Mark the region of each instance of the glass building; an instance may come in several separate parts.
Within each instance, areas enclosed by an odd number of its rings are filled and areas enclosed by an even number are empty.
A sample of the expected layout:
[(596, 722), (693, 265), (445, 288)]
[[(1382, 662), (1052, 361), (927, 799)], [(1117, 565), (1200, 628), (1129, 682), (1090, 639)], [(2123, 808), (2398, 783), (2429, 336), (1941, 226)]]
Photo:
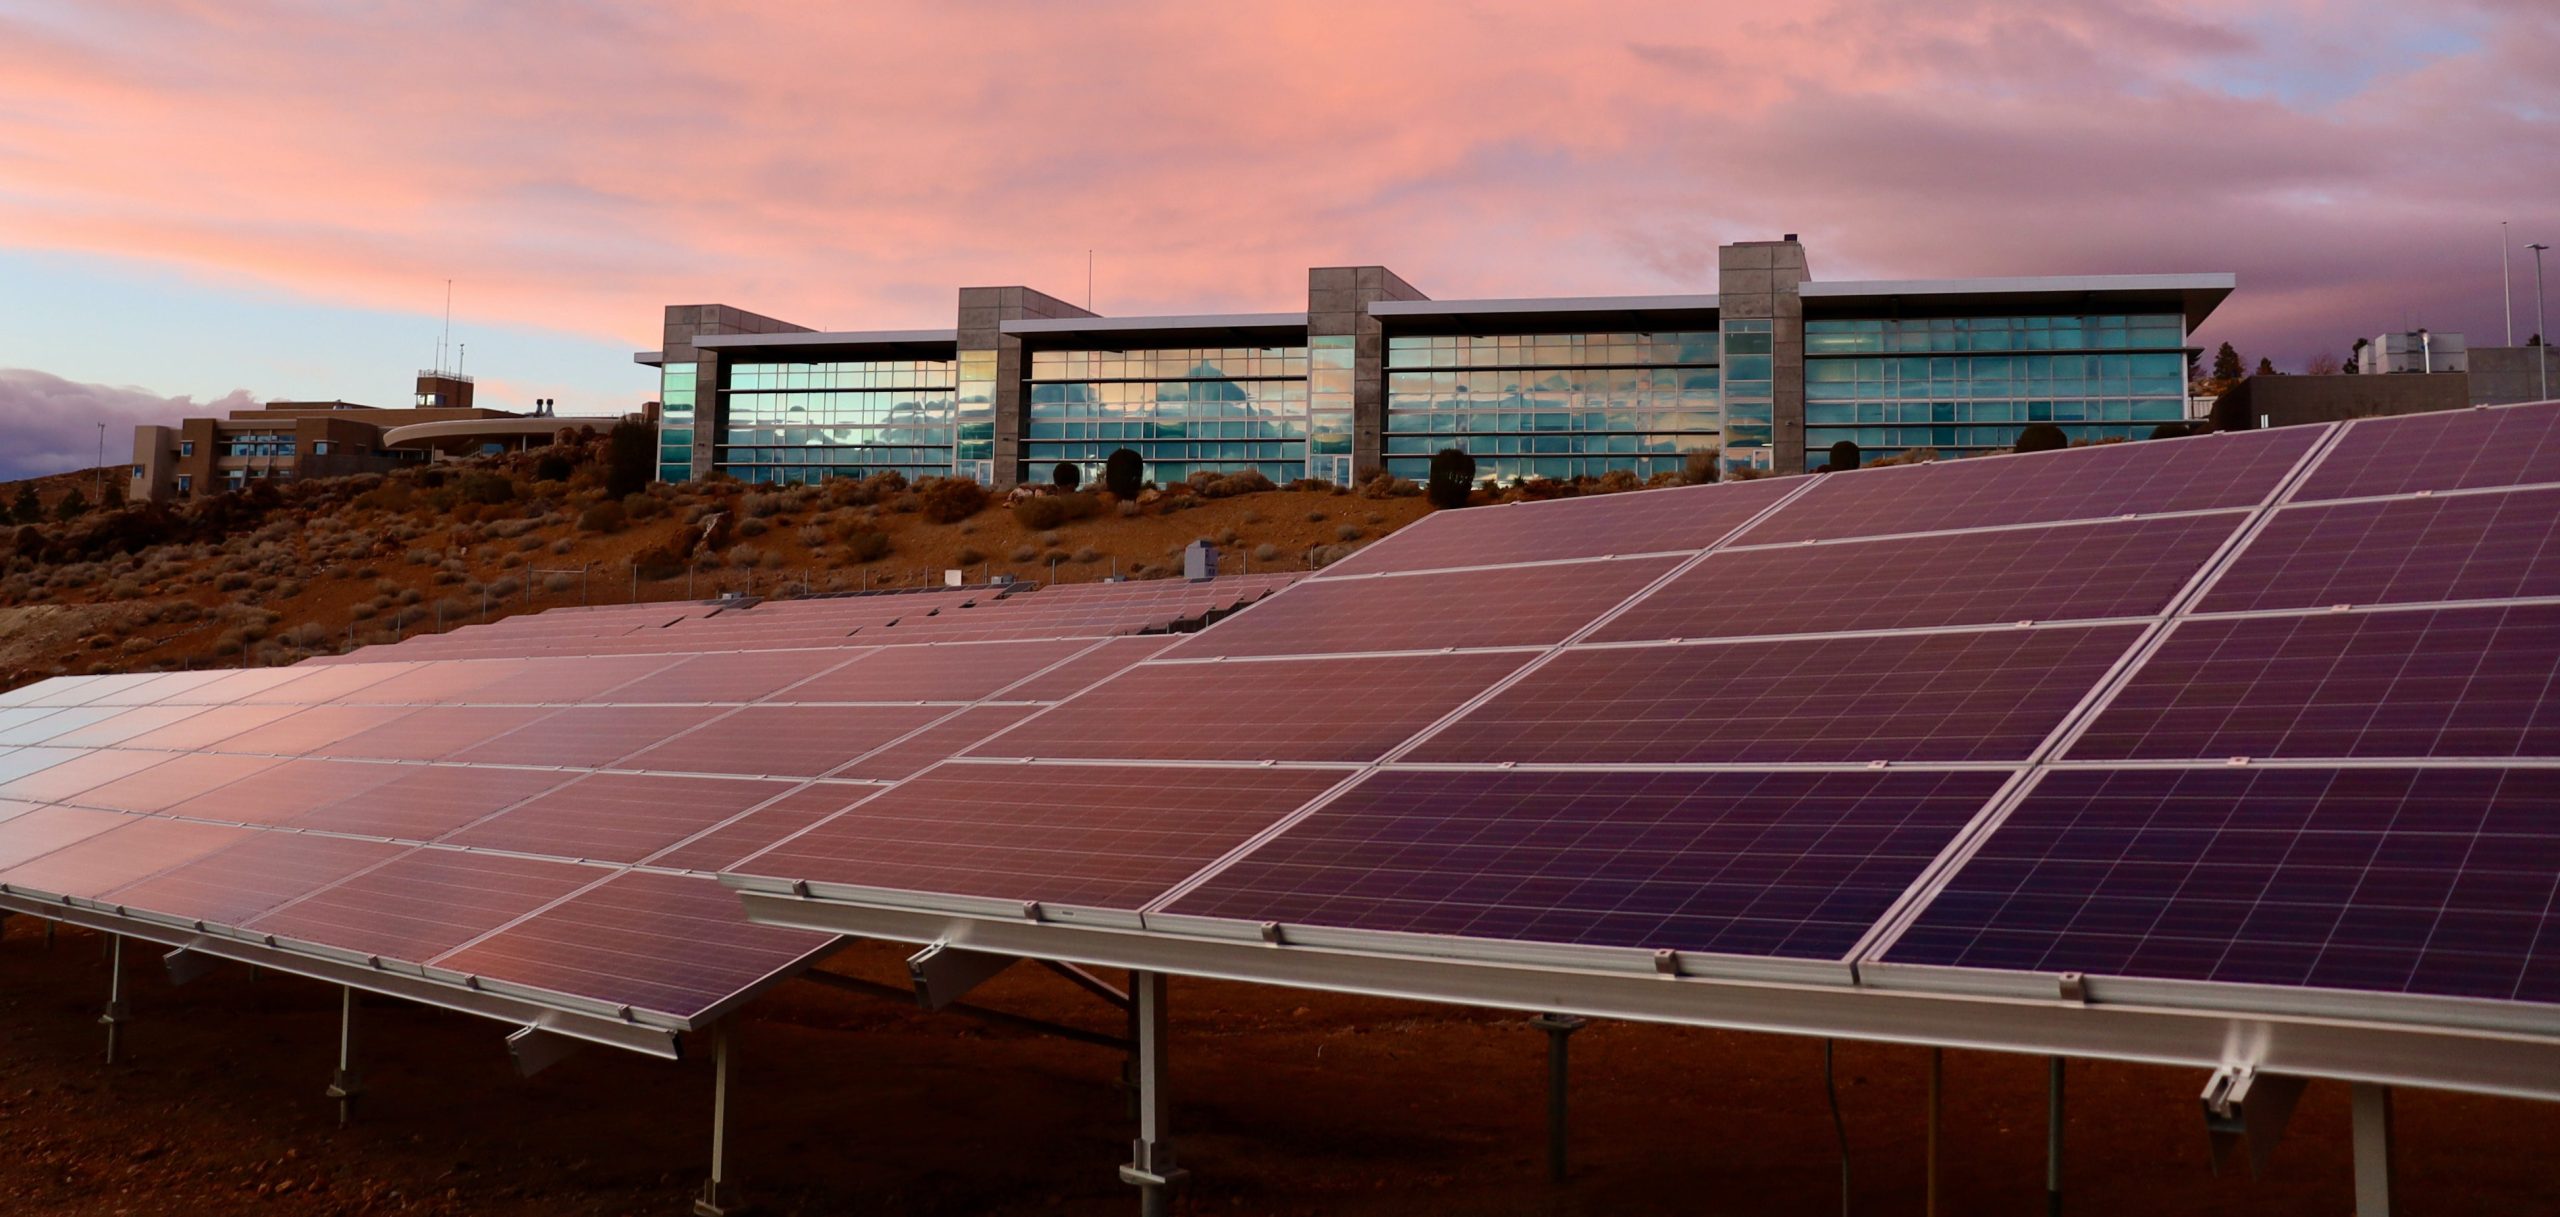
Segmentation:
[(1280, 483), (1303, 476), (1352, 483), (1382, 472), (1419, 479), (1442, 448), (1467, 450), (1481, 475), (1504, 480), (1670, 472), (1713, 450), (1726, 466), (1788, 471), (1823, 467), (1835, 442), (1857, 443), (1862, 461), (1926, 450), (1951, 458), (2008, 449), (2027, 425), (2051, 422), (2077, 443), (2137, 439), (2183, 417), (2191, 336), (2236, 285), (2228, 273), (1885, 281), (1817, 281), (1793, 236), (1720, 247), (1715, 294), (1434, 300), (1381, 266), (1311, 268), (1304, 312), (1106, 318), (1028, 287), (962, 287), (952, 330), (818, 332), (721, 305), (671, 306), (663, 346), (638, 358), (660, 370), (661, 476), (675, 480), (721, 470), (750, 481), (800, 481), (888, 470), (977, 476), (999, 487), (1047, 479), (1062, 461), (1095, 478), (1112, 450), (1136, 449), (1157, 482), (1254, 468)]

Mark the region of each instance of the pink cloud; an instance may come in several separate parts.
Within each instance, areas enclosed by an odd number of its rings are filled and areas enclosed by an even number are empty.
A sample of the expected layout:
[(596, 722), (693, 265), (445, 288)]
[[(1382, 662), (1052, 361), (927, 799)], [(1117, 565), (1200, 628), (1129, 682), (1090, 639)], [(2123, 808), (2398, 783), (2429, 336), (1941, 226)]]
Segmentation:
[(0, 446), (0, 481), (95, 467), (99, 462), (99, 422), (107, 423), (103, 449), (107, 463), (127, 460), (133, 452), (133, 426), (143, 424), (172, 424), (185, 415), (222, 415), (258, 404), (245, 389), (200, 404), (189, 396), (163, 397), (135, 388), (79, 383), (30, 369), (0, 368), (0, 417), (8, 421), (8, 443)]
[(1709, 285), (1716, 242), (1802, 231), (1823, 278), (2231, 268), (2243, 289), (2209, 331), (2290, 361), (2411, 320), (2496, 340), (2495, 224), (2514, 219), (2519, 242), (2560, 232), (2560, 10), (2522, 0), (2487, 0), (2419, 13), (2369, 0), (1891, 4), (1309, 4), (1261, 7), (1175, 3), (699, 6), (549, 3), (344, 9), (276, 0), (193, 6), (106, 0), (48, 19), (0, 16), (0, 229), (21, 244), (153, 258), (201, 273), (361, 305), (415, 308), (455, 277), (487, 319), (574, 329), (650, 345), (659, 305), (716, 299), (821, 326), (945, 324), (956, 285), (1019, 281), (1078, 298), (1090, 247), (1103, 311), (1290, 308), (1309, 264), (1379, 261), (1441, 296), (1694, 290)]

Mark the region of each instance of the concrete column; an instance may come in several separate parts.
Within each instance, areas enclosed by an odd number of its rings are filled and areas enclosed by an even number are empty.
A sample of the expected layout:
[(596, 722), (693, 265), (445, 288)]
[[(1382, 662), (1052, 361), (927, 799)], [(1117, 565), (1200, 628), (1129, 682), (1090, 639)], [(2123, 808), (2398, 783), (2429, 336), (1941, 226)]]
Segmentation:
[(991, 485), (1006, 490), (1022, 482), (1028, 429), (1027, 356), (1020, 338), (1002, 332), (1003, 321), (1092, 317), (1090, 311), (1023, 285), (960, 288), (956, 321), (960, 426), (958, 472), (969, 473), (977, 460), (991, 462)]
[[(1719, 249), (1719, 313), (1724, 321), (1765, 321), (1770, 323), (1769, 445), (1773, 470), (1781, 474), (1803, 472), (1805, 459), (1803, 436), (1804, 419), (1803, 320), (1800, 286), (1809, 276), (1804, 248), (1792, 235), (1780, 241), (1736, 242)], [(1730, 457), (1736, 445), (1729, 430), (1725, 443)], [(1725, 373), (1729, 384), (1734, 377), (1729, 363)]]
[[(1375, 300), (1427, 300), (1423, 293), (1383, 266), (1316, 267), (1309, 271), (1310, 407), (1317, 431), (1327, 436), (1337, 435), (1335, 418), (1347, 406), (1349, 443), (1354, 481), (1365, 479), (1381, 469), (1385, 415), (1383, 327), (1366, 309)], [(1312, 442), (1311, 463), (1321, 477), (1327, 453), (1321, 440)]]
[(2390, 1217), (2393, 1210), (2393, 1187), (2390, 1157), (2392, 1138), (2391, 1092), (2388, 1086), (2371, 1083), (2354, 1083), (2351, 1092), (2353, 1171), (2354, 1177), (2355, 1217)]

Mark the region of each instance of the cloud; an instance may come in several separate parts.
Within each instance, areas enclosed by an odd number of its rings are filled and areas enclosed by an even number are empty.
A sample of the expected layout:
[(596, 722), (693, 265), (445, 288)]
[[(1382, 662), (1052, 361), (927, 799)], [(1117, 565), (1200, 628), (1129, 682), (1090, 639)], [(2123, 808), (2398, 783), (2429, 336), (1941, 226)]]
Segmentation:
[(98, 459), (98, 423), (106, 423), (106, 457), (111, 464), (130, 457), (133, 426), (146, 424), (171, 424), (182, 416), (226, 413), (258, 404), (245, 389), (199, 405), (191, 396), (161, 397), (136, 388), (77, 383), (33, 369), (0, 368), (0, 426), (5, 426), (6, 442), (0, 444), (0, 480), (12, 480), (96, 467)]
[(2519, 244), (2560, 230), (2560, 5), (2509, 0), (2414, 6), (2383, 0), (1824, 0), (1776, 7), (1733, 0), (1242, 5), (1126, 0), (1064, 9), (1016, 3), (729, 6), (502, 2), (348, 8), (291, 0), (195, 5), (96, 0), (39, 17), (0, 8), (0, 231), (27, 245), (150, 258), (218, 281), (370, 307), (431, 310), (451, 276), (481, 321), (563, 327), (654, 347), (660, 306), (715, 299), (824, 328), (947, 325), (958, 284), (1024, 282), (1079, 299), (1085, 251), (1095, 251), (1098, 307), (1112, 313), (1293, 307), (1309, 265), (1383, 261), (1435, 296), (1597, 294), (1706, 288), (1715, 242), (1804, 232), (1817, 274), (1833, 278), (2234, 269), (2242, 289), (2205, 333), (2290, 362), (2405, 323), (2497, 337), (2496, 223), (2513, 219)]

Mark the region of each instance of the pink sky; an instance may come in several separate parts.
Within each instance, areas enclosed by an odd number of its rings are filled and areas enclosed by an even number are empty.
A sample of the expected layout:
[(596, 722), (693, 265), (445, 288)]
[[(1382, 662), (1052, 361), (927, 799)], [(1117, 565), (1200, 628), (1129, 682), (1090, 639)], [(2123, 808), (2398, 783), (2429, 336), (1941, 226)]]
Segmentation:
[[(2548, 0), (1942, 3), (1313, 4), (1139, 3), (750, 4), (518, 3), (356, 6), (252, 0), (28, 6), (0, 0), (0, 249), (114, 257), (244, 296), (428, 313), (448, 276), (461, 282), (475, 323), (651, 347), (660, 305), (714, 299), (823, 327), (948, 325), (957, 284), (1021, 282), (1080, 299), (1088, 247), (1097, 253), (1096, 307), (1107, 313), (1302, 308), (1306, 266), (1381, 261), (1439, 297), (1710, 290), (1717, 242), (1802, 232), (1819, 279), (2233, 269), (2242, 290), (2203, 334), (2289, 363), (2410, 322), (2499, 342), (2498, 221), (2514, 220), (2516, 242), (2560, 239), (2560, 6)], [(212, 368), (201, 382), (156, 388), (217, 393), (235, 380)], [(46, 367), (45, 352), (0, 348), (0, 364)], [(2522, 264), (2518, 337), (2531, 328), (2529, 263)]]

